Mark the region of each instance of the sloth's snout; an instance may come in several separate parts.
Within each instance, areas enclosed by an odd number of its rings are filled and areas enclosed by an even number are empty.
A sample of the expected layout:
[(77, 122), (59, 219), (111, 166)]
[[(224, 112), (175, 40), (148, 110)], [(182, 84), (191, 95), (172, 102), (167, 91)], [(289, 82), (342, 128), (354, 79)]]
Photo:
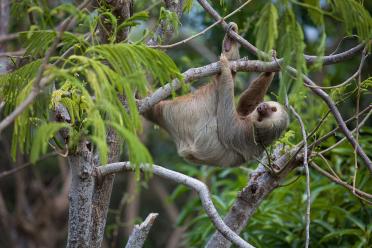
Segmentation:
[(265, 116), (267, 115), (269, 111), (269, 107), (267, 103), (260, 103), (257, 108), (257, 112), (261, 115), (259, 116)]

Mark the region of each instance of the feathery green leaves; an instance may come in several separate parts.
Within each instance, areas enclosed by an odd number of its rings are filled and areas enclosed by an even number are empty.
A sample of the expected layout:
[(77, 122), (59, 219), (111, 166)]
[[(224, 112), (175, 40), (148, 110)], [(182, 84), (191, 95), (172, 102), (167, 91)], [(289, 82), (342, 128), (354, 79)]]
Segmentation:
[(186, 12), (190, 12), (192, 8), (193, 4), (193, 0), (185, 0), (183, 4), (183, 11)]
[(149, 48), (143, 45), (119, 44), (113, 45), (101, 45), (90, 48), (86, 51), (89, 55), (92, 51), (101, 57), (98, 58), (107, 60), (116, 72), (124, 76), (128, 76), (140, 71), (147, 71), (154, 80), (163, 84), (173, 78), (182, 79), (182, 76), (174, 62), (163, 52), (159, 50)]
[[(303, 55), (305, 47), (304, 40), (304, 36), (301, 27), (297, 21), (293, 12), (291, 9), (287, 8), (281, 21), (280, 27), (280, 31), (281, 35), (278, 41), (279, 43), (278, 48), (279, 46), (279, 56), (284, 58), (284, 63), (282, 64), (282, 68), (286, 68), (286, 66), (291, 65), (297, 70), (297, 74), (295, 78), (295, 82), (293, 90), (297, 90), (301, 87), (303, 87), (302, 80), (302, 73), (306, 72), (306, 65), (305, 60)], [(293, 76), (289, 74), (285, 69), (281, 78), (279, 93), (279, 100), (284, 101), (286, 94), (293, 84)]]
[[(20, 32), (20, 38), (23, 44), (26, 49), (25, 55), (38, 56), (42, 56), (49, 47), (54, 40), (56, 36), (56, 32), (49, 30), (38, 30), (34, 31)], [(62, 39), (63, 45), (62, 49), (63, 51), (71, 47), (76, 44), (79, 44), (85, 46), (87, 45), (82, 36), (75, 35), (69, 32), (64, 32)]]
[(278, 12), (276, 8), (272, 3), (267, 3), (260, 13), (260, 17), (256, 24), (255, 28), (256, 38), (256, 46), (261, 50), (268, 52), (273, 49), (277, 38), (278, 38), (278, 30), (277, 26), (278, 16)]
[[(133, 163), (151, 162), (151, 157), (149, 153), (137, 137), (137, 133), (141, 128), (141, 119), (136, 106), (135, 91), (144, 96), (148, 87), (148, 79), (152, 79), (153, 82), (163, 84), (177, 78), (182, 80), (182, 76), (175, 64), (164, 52), (141, 45), (117, 44), (92, 46), (82, 55), (73, 55), (66, 59), (62, 69), (50, 65), (44, 75), (51, 75), (56, 88), (53, 92), (47, 87), (36, 101), (23, 112), (14, 122), (12, 152), (14, 158), (18, 148), (23, 152), (30, 153), (32, 161), (36, 161), (47, 149), (47, 141), (61, 128), (69, 126), (71, 136), (69, 144), (71, 150), (81, 138), (88, 138), (94, 143), (99, 153), (100, 161), (103, 165), (108, 162), (107, 128), (115, 128), (120, 136), (127, 141), (130, 157)], [(31, 91), (36, 70), (40, 65), (40, 61), (36, 61), (23, 67), (12, 73), (0, 77), (0, 97), (6, 100), (9, 111), (22, 102)], [(48, 43), (52, 42), (55, 36), (55, 32), (49, 31), (39, 31), (31, 33), (26, 47), (36, 55), (43, 52), (48, 47), (43, 45), (36, 48), (42, 39)], [(70, 118), (69, 123), (62, 125), (58, 123), (40, 125), (49, 121), (48, 105), (53, 109), (60, 105), (65, 106)], [(125, 107), (121, 101), (125, 99)], [(23, 37), (28, 35), (24, 32)], [(70, 36), (77, 41), (74, 36)]]
[(353, 0), (331, 0), (330, 2), (335, 11), (340, 14), (344, 22), (346, 30), (349, 34), (353, 34), (354, 29), (357, 35), (359, 36), (360, 40), (365, 40), (371, 39), (372, 35), (372, 18), (368, 11), (366, 10), (360, 2)]
[(8, 114), (15, 106), (17, 97), (22, 89), (32, 80), (41, 64), (41, 60), (36, 60), (10, 73), (6, 74), (0, 75), (0, 97), (5, 103), (5, 114)]
[(320, 6), (320, 0), (305, 0), (304, 2), (310, 7), (306, 8), (310, 18), (316, 25), (324, 25), (324, 20), (323, 13)]

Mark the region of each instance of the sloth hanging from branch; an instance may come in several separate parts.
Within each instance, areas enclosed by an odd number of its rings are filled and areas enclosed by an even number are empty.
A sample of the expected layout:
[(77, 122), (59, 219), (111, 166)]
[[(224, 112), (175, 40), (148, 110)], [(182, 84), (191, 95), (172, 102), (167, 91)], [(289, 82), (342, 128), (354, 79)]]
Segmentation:
[[(273, 101), (264, 102), (263, 99), (270, 85), (275, 74), (274, 72), (265, 72), (252, 82), (248, 88), (243, 92), (236, 108), (234, 102), (234, 83), (235, 73), (230, 70), (228, 61), (240, 59), (238, 43), (225, 34), (222, 46), (222, 53), (220, 59), (221, 73), (213, 78), (212, 82), (187, 95), (178, 97), (173, 100), (164, 100), (155, 105), (145, 113), (145, 117), (162, 127), (168, 132), (176, 143), (178, 154), (190, 162), (198, 164), (217, 165), (227, 167), (238, 166), (247, 161), (260, 157), (267, 146), (280, 137), (281, 133), (288, 127), (289, 116), (281, 104)], [(230, 28), (237, 32), (239, 27), (234, 23), (230, 23)]]

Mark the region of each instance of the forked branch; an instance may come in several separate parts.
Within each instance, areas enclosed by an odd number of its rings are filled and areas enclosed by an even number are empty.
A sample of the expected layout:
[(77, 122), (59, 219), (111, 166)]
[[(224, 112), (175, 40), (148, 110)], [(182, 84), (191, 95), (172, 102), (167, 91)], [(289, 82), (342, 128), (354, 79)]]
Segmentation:
[[(204, 209), (212, 222), (216, 228), (225, 238), (239, 247), (252, 248), (253, 246), (249, 244), (240, 237), (227, 226), (219, 215), (211, 199), (209, 191), (206, 185), (200, 181), (196, 179), (160, 166), (154, 165), (148, 165), (144, 164), (140, 166), (140, 170), (144, 172), (149, 171), (156, 175), (180, 184), (182, 184), (194, 190), (198, 193)], [(129, 162), (119, 162), (96, 167), (96, 173), (97, 177), (100, 177), (119, 172), (124, 171), (133, 171), (134, 169)]]

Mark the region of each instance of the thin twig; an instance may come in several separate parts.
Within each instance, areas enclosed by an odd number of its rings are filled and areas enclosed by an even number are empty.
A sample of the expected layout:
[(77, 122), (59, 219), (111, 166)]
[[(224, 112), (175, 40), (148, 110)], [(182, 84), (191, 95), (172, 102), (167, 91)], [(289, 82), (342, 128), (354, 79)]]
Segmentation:
[[(359, 66), (357, 70), (353, 75), (343, 82), (337, 85), (329, 86), (321, 86), (315, 85), (317, 86), (310, 85), (306, 85), (307, 87), (312, 88), (329, 89), (334, 89), (342, 87), (348, 84), (354, 79), (358, 76), (360, 77), (365, 61), (368, 56), (368, 55), (364, 53), (366, 53), (365, 49), (364, 48), (362, 58)], [(359, 86), (359, 83), (358, 84)], [(359, 90), (359, 87), (358, 88)]]
[(18, 38), (19, 34), (20, 33), (14, 33), (10, 34), (6, 34), (0, 35), (0, 43), (10, 41), (8, 40), (12, 40)]
[(306, 189), (307, 199), (306, 218), (306, 237), (305, 248), (309, 248), (310, 236), (310, 210), (311, 206), (310, 187), (310, 176), (308, 164), (308, 154), (307, 137), (305, 127), (301, 117), (291, 105), (290, 108), (293, 113), (297, 119), (300, 125), (303, 138), (303, 142), (304, 150), (303, 148), (304, 153), (303, 164), (305, 169), (306, 175)]
[[(320, 60), (324, 65), (337, 63), (338, 62), (343, 61), (352, 57), (356, 54), (360, 52), (364, 48), (365, 44), (360, 44), (355, 47), (344, 52), (335, 55), (325, 56), (321, 56), (323, 57), (308, 55), (304, 55), (305, 60), (308, 64), (312, 64)], [(263, 58), (271, 59), (271, 54), (269, 54), (260, 50), (252, 44), (238, 34), (234, 31), (229, 29), (229, 25), (224, 21), (222, 21), (221, 24), (224, 29), (229, 35), (232, 38), (238, 42), (244, 47), (250, 51), (255, 55), (259, 56)], [(198, 0), (199, 4), (203, 7), (205, 11), (211, 15), (217, 22), (222, 19), (218, 12), (212, 8), (210, 4), (205, 0)], [(282, 58), (277, 61), (282, 61)]]
[(315, 156), (319, 156), (325, 163), (329, 169), (333, 174), (336, 178), (340, 179), (340, 178), (337, 174), (333, 169), (326, 158), (321, 154), (319, 153), (315, 153), (314, 152)]
[[(339, 145), (346, 140), (346, 137), (343, 137), (343, 138), (331, 146), (317, 153), (318, 154), (323, 154), (329, 151), (330, 151)], [(361, 122), (357, 125), (358, 129), (362, 127), (371, 115), (372, 113), (371, 109)], [(350, 132), (353, 133), (357, 131), (357, 128), (355, 128)], [(355, 116), (360, 116), (360, 114), (358, 114)], [(358, 119), (358, 117), (355, 117), (355, 119)]]
[(335, 50), (331, 53), (329, 54), (331, 55), (336, 54), (336, 53), (339, 49), (345, 40), (350, 39), (358, 39), (358, 36), (356, 35), (351, 35), (343, 37), (339, 43), (338, 44)]
[(4, 52), (0, 53), (0, 57), (8, 57), (10, 58), (23, 57), (23, 56), (25, 52), (25, 50), (24, 49), (20, 49), (22, 50), (8, 52)]
[[(341, 115), (340, 112), (331, 98), (328, 94), (321, 89), (317, 88), (311, 88), (312, 91), (316, 94), (327, 104), (335, 119), (342, 133), (345, 135), (349, 142), (351, 144), (358, 154), (363, 160), (370, 171), (372, 174), (372, 162), (361, 147), (356, 141), (350, 131), (347, 127), (346, 124)], [(305, 85), (316, 85), (312, 80), (305, 75), (302, 75), (303, 78), (305, 82)], [(288, 69), (290, 73), (296, 74), (298, 72), (293, 68), (289, 66), (288, 65)]]
[(215, 22), (200, 32), (189, 37), (185, 39), (175, 43), (167, 45), (156, 45), (150, 46), (148, 47), (155, 48), (159, 48), (166, 49), (171, 48), (184, 44), (193, 39), (206, 33), (206, 32), (222, 22), (232, 16), (238, 12), (249, 3), (253, 0), (249, 0), (240, 6), (235, 10), (221, 19)]
[[(340, 128), (338, 127), (336, 128), (335, 128), (309, 145), (309, 148), (312, 148), (319, 145), (326, 140), (334, 135)], [(359, 116), (358, 117), (363, 115), (372, 109), (372, 105), (370, 105), (363, 109), (356, 117), (356, 115), (352, 117), (345, 121), (346, 124), (351, 122), (351, 121), (355, 120), (357, 116)]]
[[(361, 88), (361, 83), (362, 69), (366, 59), (368, 55), (367, 52), (367, 45), (362, 52), (362, 57), (358, 71), (357, 89), (356, 106), (356, 115), (358, 116), (358, 114), (360, 110), (360, 106)], [(356, 178), (357, 178), (358, 165), (357, 152), (355, 148), (354, 150), (354, 166), (353, 185), (353, 193), (355, 193)], [(355, 138), (357, 143), (359, 143), (359, 118), (357, 117), (356, 120), (356, 129), (355, 127), (356, 134)]]
[(364, 201), (366, 201), (370, 204), (372, 204), (372, 202), (364, 198), (372, 199), (372, 194), (367, 193), (361, 190), (356, 188), (354, 193), (353, 190), (353, 186), (341, 180), (341, 179), (334, 176), (333, 176), (324, 170), (314, 162), (312, 162), (311, 161), (310, 166), (328, 178), (332, 181), (348, 189), (351, 193)]
[[(161, 177), (168, 179), (177, 183), (181, 183), (198, 192), (201, 201), (204, 209), (212, 222), (218, 231), (227, 239), (239, 247), (243, 247), (252, 248), (253, 246), (249, 244), (240, 237), (227, 226), (223, 221), (219, 215), (210, 197), (209, 191), (206, 185), (202, 182), (194, 178), (188, 176), (181, 173), (170, 170), (160, 166), (154, 165), (140, 165), (141, 171), (150, 171), (154, 174)], [(115, 173), (123, 171), (133, 171), (134, 167), (131, 166), (130, 162), (119, 162), (117, 163), (107, 164), (107, 165), (96, 167), (96, 172), (98, 177), (104, 176)]]
[[(28, 162), (24, 164), (7, 171), (4, 171), (0, 173), (0, 179), (18, 172), (34, 164), (30, 162)], [(45, 156), (40, 157), (38, 161), (40, 161), (50, 157), (58, 155), (56, 152), (52, 152), (50, 153), (43, 155)]]

